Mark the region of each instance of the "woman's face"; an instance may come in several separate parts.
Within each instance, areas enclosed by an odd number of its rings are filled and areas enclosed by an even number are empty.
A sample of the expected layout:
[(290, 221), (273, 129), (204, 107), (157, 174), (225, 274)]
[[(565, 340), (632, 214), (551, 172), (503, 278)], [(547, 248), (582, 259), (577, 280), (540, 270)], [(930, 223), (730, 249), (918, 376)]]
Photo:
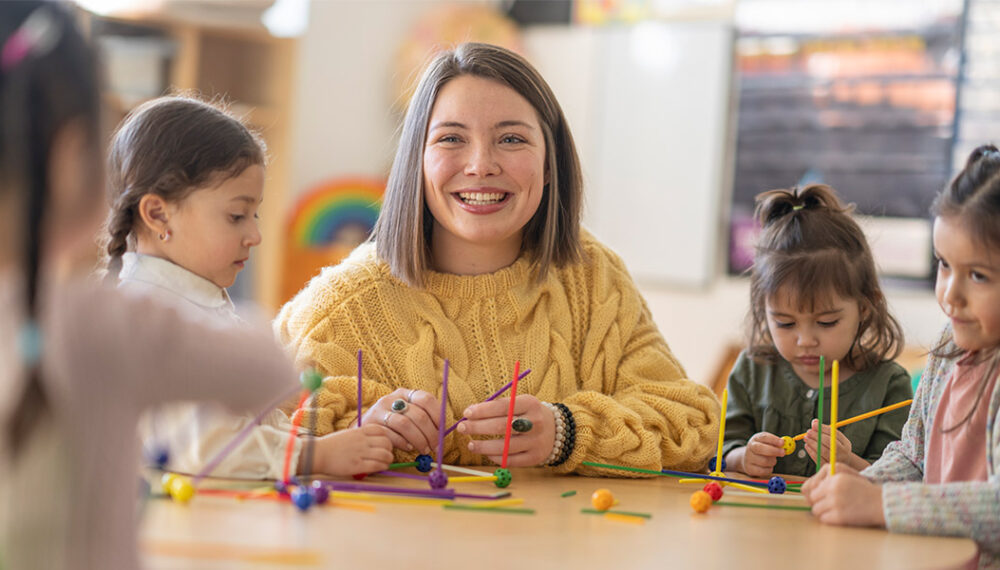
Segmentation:
[(509, 87), (488, 79), (465, 75), (450, 81), (442, 87), (433, 106), (428, 125), (428, 135), (423, 156), (424, 190), (425, 201), (434, 219), (433, 246), (436, 251), (486, 251), (517, 255), (520, 250), (523, 229), (539, 207), (546, 182), (546, 145), (537, 113), (527, 100)]

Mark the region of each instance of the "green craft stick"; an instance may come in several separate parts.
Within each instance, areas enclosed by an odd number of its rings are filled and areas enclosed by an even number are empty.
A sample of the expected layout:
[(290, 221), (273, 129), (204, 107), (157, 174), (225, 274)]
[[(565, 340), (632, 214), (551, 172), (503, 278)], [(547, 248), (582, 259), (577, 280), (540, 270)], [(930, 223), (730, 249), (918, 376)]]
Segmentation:
[(572, 496), (577, 494), (577, 490), (572, 490), (562, 493), (561, 496), (563, 498)]
[(617, 510), (609, 510), (603, 511), (589, 508), (581, 509), (581, 513), (590, 514), (597, 514), (602, 515), (607, 513), (611, 513), (644, 518), (648, 519), (652, 517), (650, 513), (633, 512)]
[(666, 475), (659, 471), (616, 465), (585, 461), (581, 464), (589, 466), (613, 469), (635, 472), (658, 475)]
[(819, 381), (818, 414), (818, 424), (816, 463), (816, 472), (818, 473), (821, 468), (822, 431), (823, 419), (823, 410), (824, 398), (823, 394), (824, 388), (824, 379), (825, 363), (824, 358), (821, 354), (819, 364), (820, 364)]
[(417, 464), (417, 462), (404, 462), (400, 463), (391, 463), (388, 469), (395, 469), (411, 467), (415, 467)]
[(806, 506), (790, 505), (757, 504), (745, 503), (738, 503), (723, 501), (716, 501), (714, 505), (754, 508), (771, 509), (780, 510), (811, 511), (811, 507)]
[(477, 507), (465, 505), (453, 504), (443, 504), (443, 508), (447, 509), (473, 511), (482, 512), (486, 512), (514, 514), (535, 514), (535, 510), (527, 508), (511, 508), (499, 507), (491, 508)]

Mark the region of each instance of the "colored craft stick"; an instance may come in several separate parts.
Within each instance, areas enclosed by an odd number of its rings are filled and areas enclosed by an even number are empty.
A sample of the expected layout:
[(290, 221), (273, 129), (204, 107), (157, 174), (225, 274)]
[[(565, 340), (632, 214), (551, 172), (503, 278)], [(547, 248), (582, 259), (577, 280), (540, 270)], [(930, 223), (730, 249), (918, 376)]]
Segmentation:
[(511, 496), (510, 491), (502, 491), (491, 494), (482, 494), (456, 493), (454, 494), (455, 498), (463, 498), (485, 500), (491, 501), (506, 498)]
[(589, 508), (583, 508), (580, 513), (589, 514), (596, 514), (601, 515), (611, 513), (633, 517), (645, 518), (647, 519), (652, 517), (652, 514), (639, 512), (622, 511), (616, 510), (615, 511), (601, 510)]
[(383, 471), (377, 472), (377, 474), (390, 476), (397, 477), (414, 479), (426, 481), (428, 476), (422, 475), (407, 473), (398, 472), (386, 470), (387, 471)]
[(677, 477), (694, 478), (704, 480), (706, 479), (724, 481), (730, 481), (743, 484), (767, 486), (767, 483), (757, 483), (746, 480), (736, 479), (712, 475), (670, 470), (664, 469), (659, 471), (623, 466), (584, 461), (582, 465), (635, 472), (655, 475)]
[[(830, 470), (831, 475), (835, 474), (837, 439), (838, 400), (839, 370), (839, 360), (834, 360), (832, 368), (831, 405), (831, 413)], [(821, 455), (821, 448), (817, 448), (817, 455)]]
[(360, 348), (357, 353), (357, 427), (361, 427), (362, 423), (362, 351)]
[(472, 506), (456, 504), (447, 504), (442, 507), (448, 509), (461, 510), (479, 512), (497, 513), (516, 514), (535, 514), (535, 510), (527, 508), (492, 508), (486, 509)]
[[(913, 400), (909, 399), (900, 402), (858, 415), (843, 421), (837, 422), (835, 427), (839, 429), (844, 426), (866, 419), (910, 405)], [(806, 432), (793, 437), (794, 440), (799, 440), (805, 438)]]
[(715, 505), (753, 508), (783, 510), (806, 511), (811, 511), (811, 507), (806, 506), (788, 505), (759, 504), (745, 503), (738, 503), (726, 501), (718, 501), (713, 504)]
[(619, 522), (623, 522), (640, 525), (645, 525), (646, 519), (629, 515), (622, 514), (615, 512), (607, 512), (603, 515), (605, 519), (614, 520)]
[[(753, 492), (765, 494), (770, 493), (766, 486), (755, 483), (749, 483), (732, 479), (722, 478), (716, 478), (712, 480), (721, 480), (724, 485), (742, 489)], [(678, 483), (704, 483), (705, 479), (703, 478), (689, 478), (685, 479), (680, 479)]]
[(486, 509), (510, 506), (524, 504), (524, 498), (510, 498), (508, 499), (503, 499), (475, 504), (476, 505), (465, 505), (473, 508), (481, 508)]
[(197, 487), (201, 480), (212, 473), (222, 460), (230, 454), (252, 431), (254, 427), (260, 424), (264, 417), (281, 404), (293, 396), (299, 389), (298, 385), (295, 388), (282, 395), (270, 404), (261, 412), (230, 441), (223, 449), (218, 452), (192, 480), (192, 485)]
[(404, 497), (388, 496), (365, 493), (356, 493), (340, 491), (331, 491), (330, 497), (342, 499), (361, 501), (397, 504), (407, 504), (429, 506), (438, 506), (451, 503), (451, 499), (420, 498), (422, 497)]
[[(302, 413), (295, 414), (289, 434), (288, 442), (286, 446), (286, 451), (283, 469), (283, 475), (282, 480), (288, 483), (291, 457), (297, 431), (301, 423)], [(296, 409), (298, 411), (303, 407), (310, 394), (308, 390), (304, 390)]]
[(824, 358), (821, 354), (820, 359), (819, 386), (818, 405), (818, 423), (819, 431), (817, 441), (816, 466), (816, 472), (818, 473), (821, 467), (822, 432), (823, 418), (824, 392), (824, 383), (825, 363)]
[(764, 488), (758, 487), (753, 486), (741, 483), (730, 482), (724, 482), (725, 485), (751, 492), (763, 494), (768, 494), (769, 490)]
[(517, 392), (518, 377), (520, 365), (520, 361), (516, 361), (514, 369), (509, 408), (506, 422), (504, 442), (502, 457), (501, 467), (507, 469), (509, 447), (511, 437), (513, 416), (516, 396)]
[[(494, 400), (508, 390), (513, 384), (513, 380), (503, 386), (493, 394), (484, 400), (484, 402), (488, 402)], [(459, 423), (467, 420), (466, 416), (461, 418), (445, 431), (445, 435), (447, 435), (456, 429)], [(518, 380), (522, 379), (530, 373), (532, 369), (527, 369), (519, 375)]]
[(389, 465), (389, 469), (398, 469), (411, 467), (415, 467), (418, 463), (414, 461), (412, 462), (408, 462), (392, 463)]
[(578, 491), (574, 490), (570, 490), (562, 493), (560, 496), (564, 498), (576, 495)]
[(444, 364), (442, 390), (440, 415), (439, 424), (439, 437), (437, 453), (438, 465), (438, 471), (443, 473), (443, 456), (444, 424), (446, 417), (446, 409), (448, 397), (448, 388), (449, 360), (445, 359)]
[(425, 497), (446, 498), (455, 498), (456, 494), (453, 489), (440, 489), (438, 490), (364, 484), (333, 481), (324, 481), (323, 485), (329, 489), (336, 491), (356, 491), (374, 493), (383, 493), (408, 495)]
[(471, 476), (453, 477), (449, 479), (449, 482), (459, 483), (466, 482), (484, 482), (488, 481), (492, 482), (497, 480), (496, 476), (491, 475), (489, 476)]
[(478, 476), (493, 476), (493, 474), (488, 472), (483, 471), (479, 471), (472, 469), (456, 466), (445, 464), (442, 465), (436, 462), (431, 463), (436, 466), (440, 465), (443, 469), (460, 473), (464, 473), (469, 475)]
[(347, 501), (327, 501), (325, 505), (334, 507), (343, 508), (366, 512), (376, 512), (375, 506)]
[(712, 474), (715, 475), (722, 475), (722, 451), (724, 439), (727, 408), (728, 393), (728, 389), (724, 388), (722, 393), (721, 412), (716, 461), (716, 468)]

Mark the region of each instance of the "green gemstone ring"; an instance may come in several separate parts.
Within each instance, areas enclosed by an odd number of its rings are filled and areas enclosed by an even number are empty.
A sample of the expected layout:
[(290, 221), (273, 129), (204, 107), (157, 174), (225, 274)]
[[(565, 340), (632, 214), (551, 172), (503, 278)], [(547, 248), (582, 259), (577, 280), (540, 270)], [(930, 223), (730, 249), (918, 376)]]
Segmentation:
[(524, 433), (530, 431), (533, 427), (533, 423), (526, 418), (517, 418), (512, 421), (511, 426), (513, 430), (520, 433)]

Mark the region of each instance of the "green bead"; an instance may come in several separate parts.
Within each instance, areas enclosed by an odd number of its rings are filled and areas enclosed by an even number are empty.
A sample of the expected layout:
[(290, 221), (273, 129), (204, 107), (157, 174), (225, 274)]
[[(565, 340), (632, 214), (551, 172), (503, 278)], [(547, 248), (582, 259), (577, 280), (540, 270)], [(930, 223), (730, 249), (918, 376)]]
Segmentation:
[(511, 474), (509, 470), (504, 468), (499, 468), (495, 470), (494, 475), (496, 478), (495, 482), (495, 486), (499, 488), (504, 488), (510, 485), (512, 478)]
[(300, 375), (300, 381), (304, 388), (311, 393), (319, 389), (323, 381), (323, 377), (314, 369), (310, 369), (303, 371)]

